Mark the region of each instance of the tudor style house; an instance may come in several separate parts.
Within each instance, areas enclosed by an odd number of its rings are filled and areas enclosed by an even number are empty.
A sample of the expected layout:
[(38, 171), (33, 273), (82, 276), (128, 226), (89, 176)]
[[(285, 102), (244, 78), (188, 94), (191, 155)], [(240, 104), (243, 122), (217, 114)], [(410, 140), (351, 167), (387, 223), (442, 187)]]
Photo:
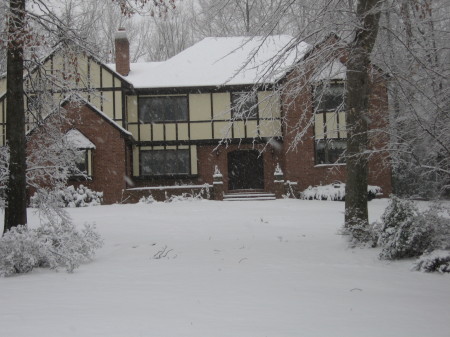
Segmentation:
[[(207, 38), (164, 62), (130, 63), (128, 40), (125, 31), (119, 30), (116, 36), (116, 64), (107, 65), (85, 52), (74, 55), (65, 53), (63, 48), (55, 49), (45, 60), (36, 74), (43, 71), (55, 77), (59, 73), (72, 78), (72, 85), (80, 89), (75, 104), (60, 91), (54, 90), (51, 95), (60, 95), (61, 105), (67, 110), (68, 122), (61, 127), (84, 153), (76, 165), (90, 177), (84, 181), (72, 181), (73, 184), (83, 184), (95, 190), (104, 192), (104, 202), (109, 204), (160, 190), (181, 192), (185, 186), (212, 186), (214, 172), (220, 171), (223, 193), (252, 190), (270, 193), (277, 189), (274, 173), (278, 165), (283, 173), (282, 178), (286, 186), (302, 190), (310, 186), (327, 184), (337, 181), (345, 182), (345, 162), (340, 157), (346, 146), (345, 104), (343, 98), (345, 78), (345, 60), (332, 59), (315, 69), (299, 70), (314, 51), (313, 47), (305, 43), (297, 43), (289, 48), (293, 40), (291, 36), (271, 36), (264, 38), (233, 37), (229, 38)], [(381, 73), (374, 68), (370, 101), (373, 130), (384, 125), (387, 112), (387, 97), (386, 82)], [(375, 155), (369, 163), (369, 184), (381, 186), (384, 195), (391, 192), (390, 169)], [(0, 81), (0, 124), (3, 135), (0, 140), (4, 145), (6, 96), (5, 81)], [(30, 111), (36, 108), (33, 99), (36, 90), (27, 85), (27, 106)], [(370, 143), (374, 147), (382, 147), (385, 140), (376, 138)], [(302, 83), (298, 72), (308, 73), (308, 84)], [(41, 137), (38, 131), (30, 133), (30, 137)], [(30, 121), (30, 129), (39, 128)]]

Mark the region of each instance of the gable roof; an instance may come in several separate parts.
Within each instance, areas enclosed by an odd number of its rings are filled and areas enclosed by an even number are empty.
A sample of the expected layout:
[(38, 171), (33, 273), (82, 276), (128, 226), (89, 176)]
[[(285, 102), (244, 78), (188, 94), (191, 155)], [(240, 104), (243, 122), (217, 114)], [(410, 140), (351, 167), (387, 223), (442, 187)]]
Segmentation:
[[(286, 35), (263, 37), (214, 37), (206, 38), (164, 62), (132, 63), (130, 72), (126, 79), (136, 88), (204, 87), (209, 86), (268, 84), (273, 83), (283, 77), (290, 68), (305, 55), (311, 46), (304, 42), (299, 43), (292, 47), (293, 37)], [(275, 60), (276, 66), (272, 66)]]
[(123, 134), (128, 138), (132, 138), (132, 133), (127, 130), (120, 125), (115, 121), (105, 114), (105, 113), (98, 109), (92, 104), (83, 97), (77, 94), (74, 94), (69, 96), (64, 100), (62, 101), (61, 106), (63, 107), (73, 101), (78, 102), (79, 102), (83, 105), (85, 105), (91, 110), (99, 115), (106, 121), (116, 128)]
[(87, 137), (78, 130), (76, 129), (71, 129), (66, 133), (64, 137), (66, 142), (70, 144), (74, 147), (80, 149), (95, 149), (96, 147)]

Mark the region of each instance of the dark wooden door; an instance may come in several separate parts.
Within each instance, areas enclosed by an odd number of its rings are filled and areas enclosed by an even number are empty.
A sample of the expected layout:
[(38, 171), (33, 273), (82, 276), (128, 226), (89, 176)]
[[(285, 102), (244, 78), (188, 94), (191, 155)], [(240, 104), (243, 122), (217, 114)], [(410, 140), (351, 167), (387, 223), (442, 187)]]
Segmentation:
[(263, 158), (257, 150), (239, 150), (228, 153), (228, 166), (229, 188), (230, 190), (249, 189), (264, 189), (264, 181)]

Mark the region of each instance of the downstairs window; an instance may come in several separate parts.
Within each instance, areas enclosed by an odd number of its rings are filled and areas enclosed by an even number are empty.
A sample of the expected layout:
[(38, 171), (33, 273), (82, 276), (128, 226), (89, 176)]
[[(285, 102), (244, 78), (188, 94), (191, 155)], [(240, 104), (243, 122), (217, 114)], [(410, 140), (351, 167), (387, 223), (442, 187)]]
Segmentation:
[(315, 146), (316, 160), (316, 164), (332, 164), (337, 163), (341, 155), (345, 152), (346, 148), (346, 139), (321, 139), (316, 141)]
[(140, 165), (141, 175), (145, 176), (148, 175), (183, 175), (190, 174), (190, 154), (188, 149), (179, 149), (177, 150), (142, 150), (140, 153)]

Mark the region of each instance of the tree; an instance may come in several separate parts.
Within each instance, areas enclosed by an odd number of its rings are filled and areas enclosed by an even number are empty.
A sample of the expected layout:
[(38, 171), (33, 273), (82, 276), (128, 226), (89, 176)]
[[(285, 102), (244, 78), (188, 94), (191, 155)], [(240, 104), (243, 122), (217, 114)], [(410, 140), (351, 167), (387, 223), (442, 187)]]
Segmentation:
[[(25, 135), (26, 115), (24, 104), (24, 72), (27, 63), (31, 68), (39, 57), (39, 46), (48, 46), (46, 42), (51, 41), (55, 42), (72, 40), (79, 41), (83, 39), (70, 24), (75, 24), (76, 20), (70, 20), (72, 11), (69, 9), (62, 14), (66, 14), (64, 21), (57, 15), (52, 7), (42, 0), (30, 0), (32, 6), (26, 7), (26, 0), (9, 0), (9, 6), (2, 2), (2, 10), (8, 13), (6, 46), (7, 60), (7, 86), (6, 139), (9, 150), (9, 174), (5, 190), (6, 194), (4, 233), (17, 225), (27, 225), (26, 206), (26, 177), (27, 173), (26, 158), (26, 139)], [(164, 14), (168, 8), (174, 7), (174, 0), (148, 2), (144, 0), (112, 0), (119, 5), (123, 13), (130, 15), (137, 13)], [(72, 1), (68, 1), (69, 6)]]
[(386, 3), (380, 34), (384, 45), (375, 52), (376, 62), (386, 69), (391, 77), (389, 90), (392, 106), (392, 112), (390, 136), (392, 140), (389, 149), (393, 165), (395, 194), (431, 198), (447, 193), (450, 188), (450, 129), (450, 115), (449, 110), (450, 102), (449, 81), (450, 75), (448, 42), (450, 35), (450, 3), (439, 0), (425, 0), (403, 1), (391, 0)]
[(349, 44), (346, 78), (347, 94), (347, 152), (346, 156), (347, 176), (345, 207), (345, 224), (348, 229), (368, 222), (367, 192), (368, 164), (368, 148), (369, 94), (369, 74), (371, 67), (371, 54), (375, 44), (379, 28), (380, 10), (378, 0), (360, 0), (357, 5), (356, 12), (356, 26), (354, 40)]
[(8, 100), (6, 115), (7, 122), (6, 127), (6, 140), (9, 147), (9, 176), (6, 191), (7, 198), (5, 210), (5, 217), (4, 232), (15, 226), (27, 224), (26, 203), (26, 151), (25, 128), (24, 89), (23, 88), (24, 64), (24, 48), (27, 37), (25, 17), (25, 0), (10, 0), (10, 14), (8, 24), (7, 55), (7, 102)]

